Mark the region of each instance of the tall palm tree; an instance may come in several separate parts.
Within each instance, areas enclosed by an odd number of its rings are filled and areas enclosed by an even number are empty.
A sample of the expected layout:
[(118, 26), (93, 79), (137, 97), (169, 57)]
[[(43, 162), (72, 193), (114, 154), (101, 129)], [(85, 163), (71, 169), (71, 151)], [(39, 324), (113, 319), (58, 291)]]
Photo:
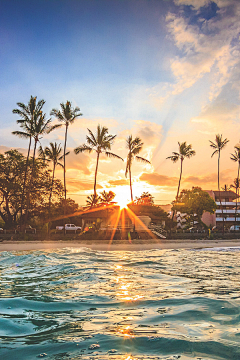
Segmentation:
[(176, 202), (177, 200), (179, 195), (181, 180), (182, 176), (183, 162), (185, 158), (190, 158), (196, 154), (195, 150), (192, 149), (192, 145), (191, 144), (187, 145), (186, 141), (182, 143), (178, 142), (179, 150), (179, 152), (173, 152), (171, 156), (167, 157), (167, 159), (171, 159), (173, 162), (174, 163), (178, 161), (180, 158), (180, 174), (177, 192), (176, 198)]
[(108, 132), (108, 128), (103, 126), (98, 125), (96, 135), (94, 135), (90, 129), (88, 129), (89, 135), (86, 136), (87, 145), (85, 144), (81, 145), (78, 147), (74, 149), (75, 154), (80, 154), (78, 153), (86, 152), (90, 153), (94, 150), (97, 154), (97, 158), (95, 171), (94, 190), (94, 196), (96, 196), (96, 185), (98, 168), (100, 155), (102, 153), (106, 154), (109, 157), (117, 158), (123, 160), (121, 157), (109, 151), (110, 150), (115, 138), (116, 138), (116, 135), (109, 135)]
[(142, 140), (138, 137), (135, 137), (134, 140), (131, 134), (127, 139), (126, 142), (126, 146), (128, 150), (127, 161), (125, 174), (126, 178), (129, 173), (130, 186), (131, 200), (133, 203), (132, 181), (131, 174), (131, 169), (133, 160), (136, 158), (136, 160), (141, 162), (151, 164), (150, 161), (142, 157), (138, 156), (138, 155), (142, 149), (143, 145), (143, 144)]
[[(231, 152), (231, 156), (230, 159), (238, 163), (237, 178), (234, 180), (238, 182), (234, 184), (236, 185), (237, 184), (239, 185), (239, 181), (240, 167), (240, 146), (239, 144), (234, 147), (235, 150), (233, 154)], [(236, 222), (236, 214), (238, 205), (237, 200), (239, 196), (239, 186), (236, 186), (235, 185), (237, 196), (236, 201), (236, 205), (235, 220)], [(233, 185), (232, 187), (234, 187)]]
[[(35, 112), (31, 123), (25, 122), (21, 123), (20, 127), (24, 130), (22, 131), (15, 132), (18, 136), (27, 138), (31, 137), (34, 141), (34, 146), (32, 162), (32, 169), (29, 183), (31, 184), (33, 180), (35, 171), (35, 166), (36, 150), (37, 144), (42, 136), (51, 132), (54, 128), (54, 127), (50, 125), (51, 121), (52, 121), (50, 117), (50, 119), (46, 119), (46, 114), (43, 114), (42, 111), (37, 112), (39, 113)], [(25, 223), (26, 223), (28, 215), (28, 211), (30, 202), (30, 187), (27, 193), (27, 202), (26, 206)]]
[(220, 192), (220, 179), (219, 181), (220, 173), (220, 155), (221, 151), (226, 145), (229, 141), (226, 137), (223, 141), (222, 137), (222, 133), (221, 135), (217, 134), (215, 138), (215, 142), (209, 141), (210, 143), (210, 148), (211, 146), (214, 150), (211, 156), (212, 157), (216, 154), (218, 154), (218, 189)]
[[(210, 148), (211, 146), (214, 150), (211, 156), (212, 157), (216, 154), (218, 154), (218, 190), (219, 192), (220, 208), (221, 206), (220, 186), (220, 154), (222, 149), (226, 146), (229, 141), (226, 137), (223, 141), (222, 134), (217, 134), (215, 137), (215, 142), (209, 141), (210, 143)], [(224, 232), (224, 221), (223, 210), (222, 208), (223, 226), (223, 234)]]
[(60, 103), (61, 110), (53, 109), (51, 110), (50, 115), (55, 116), (60, 122), (60, 124), (56, 124), (54, 128), (59, 128), (57, 127), (65, 126), (65, 132), (64, 151), (63, 155), (64, 165), (63, 163), (64, 169), (64, 195), (65, 193), (64, 200), (64, 214), (65, 216), (66, 208), (66, 191), (67, 193), (66, 186), (66, 151), (67, 137), (68, 129), (69, 125), (73, 124), (76, 118), (83, 115), (80, 112), (80, 108), (78, 107), (73, 108), (71, 102), (67, 100), (66, 104), (62, 103)]
[(239, 179), (240, 167), (240, 145), (236, 145), (234, 148), (235, 150), (233, 154), (231, 152), (231, 156), (230, 159), (233, 160), (233, 161), (238, 163), (237, 179), (238, 177)]
[[(49, 210), (50, 212), (52, 194), (55, 175), (55, 170), (57, 166), (61, 166), (63, 169), (63, 165), (60, 161), (63, 159), (62, 148), (60, 144), (50, 142), (49, 146), (48, 146), (43, 149), (40, 145), (39, 152), (39, 154), (44, 160), (48, 162), (52, 162), (53, 166), (52, 173), (52, 181), (49, 198)], [(70, 154), (69, 153), (68, 151), (65, 155), (66, 155)]]
[(31, 150), (32, 130), (31, 130), (33, 123), (33, 117), (41, 111), (43, 106), (45, 103), (44, 99), (37, 102), (37, 97), (35, 97), (31, 96), (29, 101), (27, 105), (23, 104), (24, 103), (19, 102), (16, 104), (20, 107), (19, 108), (18, 110), (17, 108), (12, 110), (13, 113), (19, 115), (20, 119), (17, 120), (17, 122), (21, 127), (26, 122), (29, 126), (29, 131), (28, 136), (22, 136), (22, 132), (20, 131), (13, 131), (12, 134), (25, 138), (29, 138), (29, 143), (25, 169), (23, 186), (21, 200), (21, 223), (22, 221), (22, 217), (23, 205), (26, 183), (27, 173), (29, 164), (30, 150)]

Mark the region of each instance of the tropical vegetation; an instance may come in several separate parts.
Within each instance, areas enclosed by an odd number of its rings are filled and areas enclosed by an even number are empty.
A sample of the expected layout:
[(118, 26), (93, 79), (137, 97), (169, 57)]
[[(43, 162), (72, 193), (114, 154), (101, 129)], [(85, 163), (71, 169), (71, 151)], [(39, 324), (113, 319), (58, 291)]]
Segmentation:
[(93, 133), (90, 129), (88, 129), (89, 135), (86, 136), (86, 138), (87, 144), (85, 144), (81, 145), (74, 149), (75, 154), (83, 153), (86, 152), (91, 153), (92, 151), (96, 152), (97, 155), (95, 172), (94, 183), (94, 197), (96, 198), (97, 175), (99, 162), (100, 154), (104, 153), (107, 157), (111, 158), (115, 158), (119, 159), (123, 161), (123, 159), (119, 156), (111, 152), (110, 151), (115, 138), (116, 138), (116, 135), (112, 135), (108, 134), (108, 128), (100, 125), (99, 126), (98, 124), (97, 129), (95, 136)]
[(126, 178), (129, 173), (131, 200), (133, 202), (132, 180), (131, 169), (133, 160), (135, 159), (138, 161), (148, 164), (150, 164), (150, 161), (142, 157), (138, 156), (144, 145), (142, 141), (139, 137), (132, 138), (134, 137), (131, 134), (129, 137), (128, 135), (126, 142), (126, 146), (128, 151), (126, 167), (125, 174)]

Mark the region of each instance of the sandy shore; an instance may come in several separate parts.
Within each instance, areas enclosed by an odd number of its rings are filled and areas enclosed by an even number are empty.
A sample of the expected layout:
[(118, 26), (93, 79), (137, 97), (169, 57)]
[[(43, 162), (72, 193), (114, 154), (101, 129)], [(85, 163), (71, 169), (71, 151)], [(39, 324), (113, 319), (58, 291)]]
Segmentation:
[(93, 250), (106, 251), (137, 251), (153, 249), (172, 249), (209, 248), (236, 247), (240, 247), (240, 239), (233, 240), (166, 240), (162, 241), (158, 240), (154, 242), (144, 241), (134, 241), (130, 244), (127, 240), (125, 241), (115, 241), (111, 244), (108, 242), (90, 240), (86, 241), (16, 241), (4, 241), (0, 243), (0, 251), (14, 251), (37, 250), (43, 250), (60, 249), (69, 247), (80, 248), (84, 247), (89, 248)]

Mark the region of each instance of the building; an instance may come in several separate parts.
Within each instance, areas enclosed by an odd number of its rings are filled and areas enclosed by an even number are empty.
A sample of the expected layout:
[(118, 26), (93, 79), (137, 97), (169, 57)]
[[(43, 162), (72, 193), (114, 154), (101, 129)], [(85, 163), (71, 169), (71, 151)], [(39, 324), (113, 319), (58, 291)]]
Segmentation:
[(215, 201), (217, 205), (217, 209), (215, 213), (216, 214), (204, 213), (202, 217), (202, 221), (208, 226), (212, 225), (220, 228), (224, 227), (228, 228), (232, 225), (240, 224), (240, 211), (238, 199), (240, 197), (233, 191), (215, 191), (209, 190), (211, 191), (205, 190)]
[[(238, 201), (238, 195), (233, 191), (221, 191), (205, 190), (214, 200), (216, 202), (217, 208), (216, 212), (213, 215), (208, 212), (204, 212), (201, 219), (203, 223), (207, 225), (208, 227), (212, 227), (216, 226), (217, 228), (222, 229), (223, 225), (227, 230), (231, 225), (235, 225), (240, 224), (240, 204)], [(186, 223), (185, 214), (178, 212), (176, 215), (177, 227), (184, 229)], [(198, 225), (196, 221), (193, 225)]]

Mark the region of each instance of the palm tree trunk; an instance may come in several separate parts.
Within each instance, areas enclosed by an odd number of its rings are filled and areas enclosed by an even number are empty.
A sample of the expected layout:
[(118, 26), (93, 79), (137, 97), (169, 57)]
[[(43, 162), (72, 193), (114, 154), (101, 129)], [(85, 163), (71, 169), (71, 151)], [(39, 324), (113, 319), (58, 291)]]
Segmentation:
[(55, 172), (56, 163), (54, 161), (53, 168), (52, 181), (50, 193), (49, 200), (49, 213), (50, 215), (51, 200), (53, 189), (54, 180)]
[[(30, 184), (32, 184), (35, 170), (35, 164), (36, 148), (38, 140), (38, 136), (37, 138), (36, 136), (34, 145), (33, 160), (32, 171), (31, 173)], [(27, 202), (25, 218), (25, 222), (24, 227), (25, 227), (27, 222), (28, 216), (28, 211), (30, 203), (30, 189), (28, 189), (27, 198)]]
[(66, 123), (65, 137), (64, 148), (64, 216), (66, 213), (66, 150), (67, 136), (68, 124)]
[(132, 185), (131, 172), (130, 163), (129, 166), (129, 172), (130, 186), (131, 200), (133, 203), (133, 198)]
[(178, 200), (179, 193), (180, 189), (181, 180), (182, 174), (182, 169), (183, 159), (181, 158), (180, 172), (180, 176), (179, 181), (177, 192), (176, 200)]
[[(181, 158), (180, 173), (179, 181), (178, 186), (176, 198), (176, 203), (178, 200), (178, 199), (180, 188), (181, 181), (182, 175), (183, 159)], [(172, 218), (172, 222), (173, 222), (173, 218), (174, 218), (175, 213), (173, 210)], [(170, 228), (170, 232), (171, 234), (171, 230)]]
[[(237, 188), (236, 189), (237, 196), (236, 201), (235, 217), (235, 226), (236, 224), (237, 218), (238, 202), (239, 191), (239, 187)], [(239, 161), (238, 166), (237, 179), (239, 179), (240, 163)], [(237, 180), (237, 184), (239, 185), (239, 180)]]
[(224, 235), (224, 213), (222, 204), (221, 200), (220, 191), (220, 151), (219, 149), (218, 156), (218, 190), (219, 194), (220, 208), (220, 210), (222, 206), (222, 215), (223, 223), (222, 232)]
[(30, 137), (28, 150), (26, 162), (26, 166), (24, 175), (24, 179), (22, 192), (21, 201), (21, 207), (20, 211), (21, 211), (20, 224), (20, 228), (22, 231), (22, 224), (23, 208), (24, 194), (25, 192), (26, 182), (28, 166), (30, 153), (31, 146), (31, 142), (32, 138)]
[(97, 160), (95, 172), (95, 176), (94, 187), (94, 197), (96, 197), (96, 184), (97, 176), (98, 166), (100, 153), (98, 151), (97, 153)]

